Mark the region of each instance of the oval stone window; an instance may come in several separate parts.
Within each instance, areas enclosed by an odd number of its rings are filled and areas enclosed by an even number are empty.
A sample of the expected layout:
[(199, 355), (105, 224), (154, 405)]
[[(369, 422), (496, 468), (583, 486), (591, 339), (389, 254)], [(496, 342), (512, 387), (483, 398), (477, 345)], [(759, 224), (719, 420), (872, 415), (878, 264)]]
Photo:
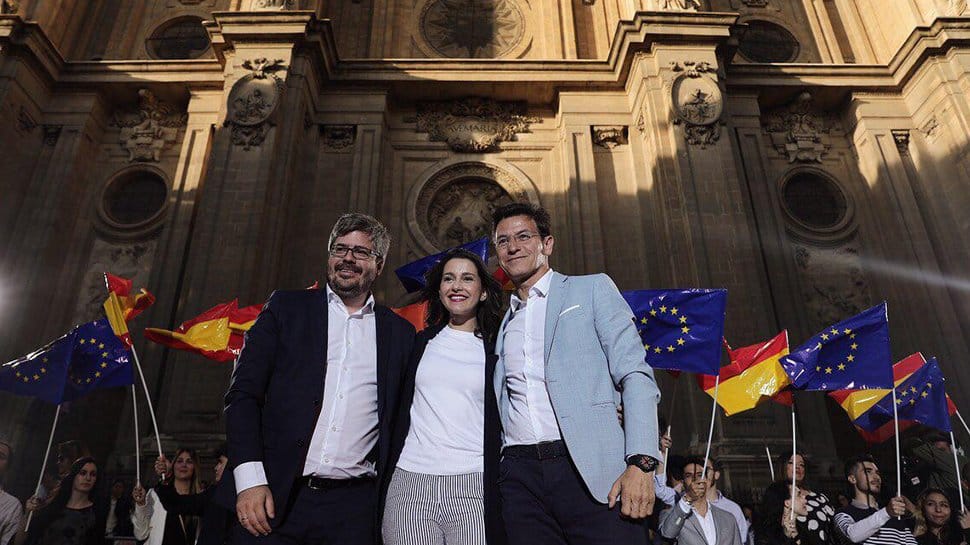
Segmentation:
[(785, 28), (777, 24), (766, 21), (756, 20), (747, 21), (748, 26), (739, 43), (739, 50), (744, 57), (753, 62), (764, 63), (771, 63), (792, 62), (799, 54), (799, 44), (793, 35)]
[(152, 220), (160, 213), (165, 204), (167, 195), (167, 186), (164, 180), (156, 173), (145, 171), (133, 171), (122, 176), (111, 182), (104, 192), (103, 203), (103, 210), (108, 219), (121, 226), (129, 227), (143, 224)]
[(165, 23), (153, 32), (146, 45), (151, 56), (157, 59), (194, 59), (203, 56), (210, 47), (209, 36), (202, 24), (202, 19), (197, 17), (182, 17)]
[(848, 210), (848, 202), (845, 195), (835, 182), (818, 174), (810, 172), (802, 172), (794, 175), (785, 182), (782, 192), (785, 207), (791, 216), (801, 223), (811, 228), (824, 230), (834, 228), (840, 225), (845, 218)]

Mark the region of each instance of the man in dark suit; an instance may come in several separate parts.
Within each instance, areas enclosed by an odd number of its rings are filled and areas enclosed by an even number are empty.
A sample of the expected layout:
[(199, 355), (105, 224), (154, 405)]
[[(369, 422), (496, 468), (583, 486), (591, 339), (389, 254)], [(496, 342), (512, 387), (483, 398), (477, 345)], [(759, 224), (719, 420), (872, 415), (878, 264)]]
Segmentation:
[(326, 289), (274, 292), (247, 335), (225, 399), (230, 468), (219, 491), (224, 504), (234, 507), (239, 523), (232, 540), (238, 543), (373, 545), (377, 535), (376, 519), (380, 503), (376, 477), (386, 469), (391, 427), (398, 402), (400, 376), (413, 344), (414, 328), (385, 307), (374, 303), (370, 288), (382, 270), (390, 242), (386, 228), (373, 217), (355, 213), (340, 216), (330, 236)]

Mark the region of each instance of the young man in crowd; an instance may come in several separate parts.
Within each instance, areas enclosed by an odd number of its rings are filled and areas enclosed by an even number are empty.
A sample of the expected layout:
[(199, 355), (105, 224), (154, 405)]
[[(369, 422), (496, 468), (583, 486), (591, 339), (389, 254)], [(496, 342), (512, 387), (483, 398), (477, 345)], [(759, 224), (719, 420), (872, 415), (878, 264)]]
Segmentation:
[[(741, 545), (741, 534), (734, 516), (730, 513), (713, 505), (709, 499), (710, 495), (709, 479), (705, 477), (704, 459), (700, 457), (692, 457), (687, 459), (684, 469), (684, 493), (671, 509), (663, 515), (660, 524), (660, 534), (668, 540), (674, 540), (680, 545)], [(712, 476), (713, 468), (707, 467), (707, 477)]]
[(911, 521), (902, 517), (906, 514), (906, 505), (903, 496), (893, 497), (885, 508), (879, 509), (877, 497), (881, 490), (881, 475), (875, 462), (868, 454), (851, 458), (845, 465), (845, 477), (852, 491), (852, 499), (849, 505), (837, 511), (835, 517), (836, 533), (849, 543), (871, 545), (916, 545), (916, 540), (911, 532)]

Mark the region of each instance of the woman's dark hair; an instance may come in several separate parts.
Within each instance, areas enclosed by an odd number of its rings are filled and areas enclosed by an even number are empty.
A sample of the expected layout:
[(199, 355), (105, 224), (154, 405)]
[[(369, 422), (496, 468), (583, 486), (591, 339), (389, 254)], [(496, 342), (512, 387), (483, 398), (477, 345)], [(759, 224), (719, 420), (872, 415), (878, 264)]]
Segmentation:
[[(93, 457), (85, 456), (74, 461), (68, 474), (61, 479), (57, 494), (48, 505), (44, 507), (36, 513), (35, 524), (31, 526), (27, 543), (31, 544), (39, 542), (45, 531), (62, 513), (66, 508), (72, 494), (74, 480), (84, 466), (90, 463), (97, 467), (97, 463)], [(99, 475), (88, 497), (93, 504), (99, 496), (98, 491), (101, 480)], [(104, 534), (103, 516), (96, 507), (97, 519), (96, 527), (100, 528), (100, 536)]]
[(794, 454), (802, 458), (805, 468), (805, 479), (807, 480), (809, 472), (809, 460), (806, 454), (802, 451), (793, 451), (789, 449), (782, 452), (775, 460), (776, 467), (780, 469), (780, 476), (777, 480), (786, 482), (790, 484), (791, 480), (785, 476), (785, 469), (789, 461)]
[(483, 261), (477, 254), (462, 248), (456, 248), (447, 252), (426, 274), (426, 284), (422, 292), (423, 298), (429, 302), (426, 323), (428, 328), (447, 323), (449, 319), (449, 313), (440, 299), (440, 287), (446, 264), (453, 259), (467, 259), (475, 265), (486, 299), (477, 305), (476, 318), (476, 335), (488, 342), (494, 342), (502, 319), (501, 285), (487, 270)]

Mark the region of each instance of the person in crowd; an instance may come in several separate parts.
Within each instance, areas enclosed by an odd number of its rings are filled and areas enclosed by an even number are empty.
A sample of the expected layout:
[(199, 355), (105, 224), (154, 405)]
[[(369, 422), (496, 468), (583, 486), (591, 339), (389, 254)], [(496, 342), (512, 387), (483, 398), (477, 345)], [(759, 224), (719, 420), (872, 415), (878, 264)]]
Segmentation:
[(838, 510), (835, 516), (834, 523), (836, 534), (850, 543), (862, 543), (866, 545), (916, 545), (916, 541), (911, 532), (912, 518), (903, 519), (907, 512), (904, 497), (896, 495), (885, 508), (878, 508), (878, 496), (881, 491), (881, 475), (873, 457), (866, 455), (860, 455), (852, 458), (845, 463), (844, 473), (852, 498), (849, 506)]
[(68, 440), (58, 444), (56, 448), (56, 459), (59, 479), (65, 477), (71, 470), (75, 461), (84, 457), (90, 457), (91, 453), (85, 444), (78, 440)]
[(384, 545), (477, 545), (505, 543), (499, 506), (498, 467), (501, 445), (501, 432), (492, 376), (496, 365), (495, 339), (502, 316), (501, 287), (488, 271), (478, 255), (463, 249), (449, 251), (428, 273), (423, 296), (428, 302), (427, 328), (417, 335), (409, 364), (404, 374), (398, 423), (393, 436), (389, 463), (396, 466), (389, 484), (383, 520)]
[[(684, 493), (669, 511), (662, 515), (660, 526), (660, 534), (668, 540), (676, 540), (678, 545), (741, 545), (741, 536), (735, 517), (730, 513), (711, 504), (708, 488), (709, 479), (705, 477), (704, 459), (700, 457), (689, 457), (684, 468)], [(707, 469), (707, 477), (712, 476), (710, 468)]]
[(200, 493), (198, 458), (194, 450), (182, 447), (177, 450), (170, 468), (167, 460), (163, 455), (156, 461), (155, 470), (160, 475), (172, 476), (171, 478), (160, 482), (151, 490), (147, 492), (139, 485), (132, 491), (135, 504), (133, 520), (134, 534), (139, 541), (145, 541), (145, 545), (194, 545), (198, 536), (199, 525), (197, 517), (179, 514), (169, 515), (164, 504), (159, 497), (167, 492), (171, 494), (187, 495)]
[(916, 504), (914, 536), (918, 545), (966, 545), (970, 539), (970, 512), (966, 511), (954, 518), (948, 497), (942, 489), (930, 487), (922, 491), (919, 496)]
[[(134, 507), (128, 494), (125, 481), (121, 479), (115, 479), (111, 485), (108, 508), (106, 517), (105, 534), (106, 538), (123, 537), (132, 537), (134, 533), (132, 517)], [(114, 539), (106, 539), (106, 543), (112, 543)]]
[(755, 515), (754, 506), (750, 504), (743, 504), (741, 507), (747, 524), (748, 532), (744, 541), (748, 544), (754, 544), (755, 542), (754, 533), (755, 523)]
[(844, 508), (850, 506), (850, 501), (847, 495), (842, 492), (838, 492), (836, 496), (837, 508)]
[(231, 472), (225, 473), (216, 493), (217, 501), (235, 511), (240, 525), (234, 531), (234, 541), (241, 543), (338, 543), (342, 545), (369, 545), (379, 538), (380, 492), (376, 479), (387, 470), (391, 430), (399, 404), (400, 377), (411, 353), (415, 328), (388, 308), (376, 304), (370, 288), (384, 267), (391, 241), (385, 226), (370, 216), (353, 212), (339, 217), (329, 237), (326, 288), (274, 292), (246, 336), (224, 401)]
[[(233, 513), (214, 501), (215, 485), (195, 493), (182, 493), (174, 486), (159, 486), (152, 489), (168, 516), (192, 517), (199, 521), (197, 545), (224, 545), (227, 541), (233, 518)], [(222, 477), (228, 462), (227, 450), (224, 444), (215, 450), (214, 484), (218, 484)], [(172, 464), (163, 456), (156, 461), (155, 469), (160, 477), (172, 475)]]
[(17, 533), (23, 514), (23, 510), (19, 500), (4, 490), (5, 484), (13, 453), (10, 443), (4, 437), (0, 437), (0, 545), (9, 545)]
[[(788, 543), (792, 544), (811, 545), (830, 543), (833, 533), (832, 526), (835, 510), (826, 495), (812, 490), (806, 482), (807, 466), (804, 454), (789, 451), (779, 455), (776, 465), (785, 469), (783, 478), (771, 484), (765, 491), (758, 516), (759, 523), (755, 533), (755, 545), (772, 545)], [(791, 505), (790, 501), (793, 471), (798, 495), (795, 504), (796, 515), (793, 521), (790, 512)]]
[[(500, 265), (516, 287), (496, 342), (497, 364), (494, 378), (504, 435), (500, 488), (503, 516), (510, 544), (608, 543), (627, 544), (646, 543), (646, 533), (639, 521), (652, 512), (654, 500), (654, 471), (659, 461), (657, 409), (659, 392), (634, 323), (631, 309), (607, 275), (566, 276), (551, 270), (549, 262), (555, 244), (548, 211), (528, 203), (513, 203), (497, 208), (493, 215), (493, 240)], [(616, 411), (621, 401), (624, 408), (624, 426), (618, 423)]]
[(103, 545), (105, 520), (104, 512), (95, 505), (97, 494), (95, 490), (98, 480), (98, 466), (92, 457), (83, 457), (76, 460), (61, 480), (57, 493), (46, 506), (35, 495), (26, 501), (26, 511), (34, 514), (28, 533), (26, 526), (28, 517), (24, 517), (15, 542), (19, 545)]
[[(918, 473), (925, 476), (924, 485), (930, 488), (938, 488), (946, 491), (952, 499), (958, 491), (958, 485), (956, 467), (949, 436), (939, 432), (934, 431), (925, 436), (922, 440), (914, 438), (907, 442), (907, 449), (912, 458), (916, 460)], [(961, 466), (967, 462), (965, 457), (958, 453), (957, 460)]]

